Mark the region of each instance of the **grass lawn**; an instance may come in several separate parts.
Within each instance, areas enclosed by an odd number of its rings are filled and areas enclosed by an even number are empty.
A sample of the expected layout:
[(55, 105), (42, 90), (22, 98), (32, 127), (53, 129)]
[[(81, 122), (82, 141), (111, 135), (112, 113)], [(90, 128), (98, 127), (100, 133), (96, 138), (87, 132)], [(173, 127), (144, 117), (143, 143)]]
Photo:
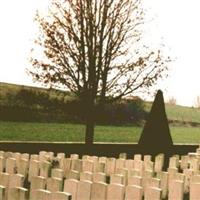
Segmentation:
[[(176, 105), (165, 104), (166, 113), (168, 118), (168, 119), (173, 120), (183, 121), (190, 122), (195, 122), (199, 123), (200, 121), (200, 109), (199, 109), (192, 107), (188, 107), (184, 106)], [(150, 111), (152, 104), (153, 103), (147, 102), (145, 104), (145, 109), (148, 113)]]
[[(55, 141), (62, 142), (84, 142), (84, 135), (85, 129), (84, 125), (76, 124), (68, 124), (46, 123), (34, 123), (12, 122), (0, 122), (0, 140), (13, 141), (50, 141), (57, 142)], [(95, 142), (119, 142), (138, 143), (139, 138), (143, 127), (126, 126), (122, 127), (123, 126), (96, 126), (95, 131)], [(200, 144), (200, 128), (196, 127), (170, 127), (171, 132), (174, 143), (193, 143)]]
[(193, 144), (200, 144), (200, 127), (170, 127), (170, 129), (173, 140), (174, 143), (178, 143)]
[[(85, 132), (85, 126), (78, 124), (69, 124), (47, 123), (34, 123), (12, 122), (0, 122), (0, 140), (33, 141), (48, 141), (71, 142), (84, 142)], [(95, 127), (95, 141), (102, 142), (137, 142), (139, 138), (141, 130), (141, 127), (128, 127), (100, 126)]]

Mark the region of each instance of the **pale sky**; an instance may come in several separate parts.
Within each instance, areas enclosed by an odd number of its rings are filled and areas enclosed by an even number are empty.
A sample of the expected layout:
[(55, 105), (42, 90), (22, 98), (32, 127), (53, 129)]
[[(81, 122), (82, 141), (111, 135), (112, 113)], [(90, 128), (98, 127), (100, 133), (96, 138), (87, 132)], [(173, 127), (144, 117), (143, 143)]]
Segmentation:
[[(193, 106), (196, 98), (200, 93), (200, 82), (199, 78), (200, 74), (200, 25), (199, 21), (200, 17), (200, 11), (199, 13), (200, 4), (200, 0), (147, 0), (142, 2), (147, 9), (147, 16), (153, 19), (147, 26), (147, 37), (148, 41), (152, 41), (156, 44), (163, 43), (165, 44), (166, 53), (177, 60), (170, 64), (169, 78), (163, 81), (156, 86), (157, 89), (163, 89), (165, 98), (166, 99), (172, 96), (176, 98), (178, 104), (182, 105)], [(28, 57), (31, 47), (32, 41), (36, 32), (36, 25), (34, 25), (33, 18), (37, 9), (46, 9), (48, 0), (8, 0), (4, 1), (0, 1), (0, 78), (0, 82), (5, 82), (26, 85), (34, 85), (31, 78), (26, 74), (25, 69), (30, 65), (28, 62)]]

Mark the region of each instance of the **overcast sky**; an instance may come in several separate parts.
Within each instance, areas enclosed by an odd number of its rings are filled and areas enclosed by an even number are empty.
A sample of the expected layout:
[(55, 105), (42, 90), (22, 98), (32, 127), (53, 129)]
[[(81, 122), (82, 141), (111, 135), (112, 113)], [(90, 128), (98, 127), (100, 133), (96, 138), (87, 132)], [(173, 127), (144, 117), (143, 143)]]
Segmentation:
[[(154, 20), (148, 23), (147, 28), (148, 32), (147, 39), (156, 43), (161, 42), (165, 44), (166, 51), (171, 57), (176, 59), (170, 66), (169, 77), (167, 80), (163, 81), (155, 87), (164, 90), (165, 99), (166, 99), (172, 96), (176, 98), (178, 104), (190, 106), (194, 105), (196, 97), (200, 94), (200, 84), (199, 80), (200, 72), (200, 50), (200, 29), (199, 24), (200, 14), (199, 10), (200, 6), (200, 0), (149, 0), (143, 1), (147, 11), (147, 15), (149, 19), (153, 18)], [(31, 40), (34, 39), (34, 33), (36, 33), (36, 27), (33, 22), (33, 18), (37, 9), (46, 9), (48, 0), (7, 0), (5, 1), (0, 1), (0, 61), (0, 82), (4, 82), (28, 85), (33, 85), (31, 77), (27, 76), (25, 69), (29, 66), (28, 57), (31, 47)]]

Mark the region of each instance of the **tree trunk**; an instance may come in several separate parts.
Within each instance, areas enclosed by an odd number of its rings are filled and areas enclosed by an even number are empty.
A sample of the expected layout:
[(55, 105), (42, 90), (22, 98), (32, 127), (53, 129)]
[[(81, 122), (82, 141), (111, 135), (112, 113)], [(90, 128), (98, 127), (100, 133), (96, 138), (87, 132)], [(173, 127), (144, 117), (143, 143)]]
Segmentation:
[(85, 143), (88, 145), (92, 145), (93, 143), (94, 135), (94, 131), (95, 123), (94, 119), (93, 119), (90, 117), (89, 116), (86, 122), (86, 128), (85, 139)]
[(94, 135), (95, 119), (95, 108), (94, 101), (91, 97), (90, 101), (88, 98), (88, 100), (86, 108), (87, 108), (86, 115), (86, 125), (85, 140), (85, 144), (90, 145), (94, 144), (93, 143)]

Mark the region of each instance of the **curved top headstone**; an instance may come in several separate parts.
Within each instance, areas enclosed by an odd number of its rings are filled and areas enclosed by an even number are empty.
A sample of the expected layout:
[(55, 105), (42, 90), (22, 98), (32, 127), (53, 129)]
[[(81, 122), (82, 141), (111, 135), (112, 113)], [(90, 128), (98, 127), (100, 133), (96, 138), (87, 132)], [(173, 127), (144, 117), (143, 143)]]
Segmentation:
[(170, 132), (168, 122), (167, 116), (166, 114), (164, 101), (163, 94), (161, 90), (158, 90), (150, 112), (140, 138), (139, 143), (138, 143), (143, 152), (154, 153), (165, 153), (169, 152), (171, 147), (172, 147), (173, 143)]

